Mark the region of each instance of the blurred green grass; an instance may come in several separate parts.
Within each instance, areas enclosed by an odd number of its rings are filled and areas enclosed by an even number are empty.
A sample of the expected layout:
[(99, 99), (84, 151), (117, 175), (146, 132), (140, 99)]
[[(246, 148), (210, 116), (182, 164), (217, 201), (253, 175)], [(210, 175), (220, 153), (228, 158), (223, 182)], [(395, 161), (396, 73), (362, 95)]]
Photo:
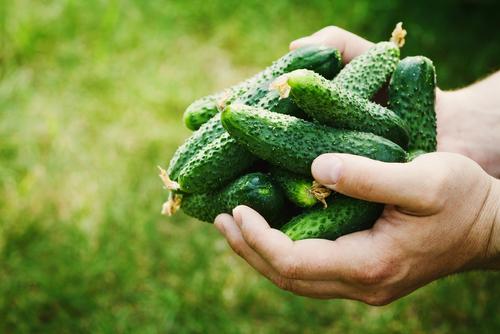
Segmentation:
[(499, 7), (488, 1), (405, 2), (401, 1), (276, 1), (265, 3), (257, 1), (140, 1), (66, 0), (54, 1), (0, 0), (0, 332), (45, 332), (74, 333), (83, 332), (262, 333), (366, 332), (371, 333), (490, 333), (500, 328), (499, 275), (494, 273), (472, 273), (440, 280), (386, 307), (376, 308), (349, 301), (320, 301), (301, 298), (279, 290), (258, 275), (232, 253), (211, 226), (180, 215), (170, 219), (158, 215), (165, 194), (156, 175), (156, 164), (165, 165), (176, 147), (190, 134), (181, 124), (181, 112), (191, 100), (241, 80), (286, 52), (289, 41), (333, 23), (375, 41), (387, 38), (395, 22), (402, 20), (409, 32), (403, 55), (424, 54), (435, 60), (441, 88), (454, 88), (471, 82), (497, 69), (500, 49), (493, 36)]

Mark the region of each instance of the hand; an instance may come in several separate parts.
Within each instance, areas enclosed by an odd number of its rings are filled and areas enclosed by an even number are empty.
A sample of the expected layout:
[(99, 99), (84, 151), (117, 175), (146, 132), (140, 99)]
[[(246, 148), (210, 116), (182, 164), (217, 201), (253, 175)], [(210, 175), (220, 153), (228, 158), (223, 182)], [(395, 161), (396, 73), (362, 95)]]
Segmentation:
[(371, 229), (343, 236), (334, 241), (315, 239), (293, 241), (280, 231), (271, 228), (257, 212), (245, 206), (236, 207), (232, 216), (225, 214), (218, 216), (215, 223), (234, 251), (242, 257), (259, 272), (280, 287), (300, 295), (318, 298), (345, 298), (359, 300), (374, 305), (384, 305), (436, 279), (453, 273), (476, 268), (500, 268), (500, 182), (488, 175), (474, 162), (460, 155), (447, 153), (432, 153), (421, 156), (409, 163), (385, 163), (347, 154), (327, 154), (319, 157), (313, 162), (312, 171), (315, 178), (332, 189), (353, 197), (388, 204), (382, 215)]
[[(500, 177), (500, 121), (500, 97), (497, 92), (500, 81), (500, 72), (484, 81), (457, 91), (448, 91), (436, 90), (436, 106), (438, 137), (438, 151), (459, 153), (469, 157), (478, 163), (492, 176)], [(309, 36), (293, 41), (290, 45), (290, 50), (312, 44), (320, 44), (337, 48), (342, 54), (344, 62), (348, 63), (355, 57), (363, 53), (374, 44), (356, 35), (337, 27), (329, 26)]]
[(500, 86), (500, 71), (483, 80), (456, 91), (439, 92), (436, 98), (436, 107), (438, 131), (438, 151), (456, 152), (469, 157), (481, 165), (484, 170), (496, 178), (500, 178), (500, 96), (497, 91)]

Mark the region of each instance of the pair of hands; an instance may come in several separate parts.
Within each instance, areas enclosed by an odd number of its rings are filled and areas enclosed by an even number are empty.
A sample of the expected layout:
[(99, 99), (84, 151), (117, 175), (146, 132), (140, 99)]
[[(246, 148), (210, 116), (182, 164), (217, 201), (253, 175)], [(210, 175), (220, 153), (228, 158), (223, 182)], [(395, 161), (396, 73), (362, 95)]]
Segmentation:
[[(311, 167), (314, 178), (323, 185), (348, 196), (386, 204), (383, 214), (371, 229), (344, 236), (334, 241), (315, 239), (293, 241), (280, 231), (271, 228), (257, 212), (248, 207), (240, 206), (234, 209), (233, 215), (223, 214), (216, 217), (215, 226), (226, 238), (232, 249), (258, 271), (281, 288), (305, 296), (317, 298), (345, 298), (359, 300), (372, 305), (384, 305), (434, 280), (452, 273), (479, 268), (500, 269), (500, 182), (489, 175), (476, 163), (462, 155), (451, 153), (433, 153), (423, 155), (409, 163), (385, 163), (347, 154), (326, 154), (317, 158)], [(472, 125), (482, 123), (477, 114), (464, 119), (455, 108), (459, 92), (437, 92), (438, 149), (468, 155), (493, 174), (500, 175), (500, 157), (499, 148), (491, 144), (497, 134), (473, 133), (484, 129), (486, 124), (476, 128)], [(291, 49), (310, 44), (322, 44), (336, 47), (341, 50), (345, 63), (365, 51), (373, 44), (337, 27), (328, 27), (312, 35), (292, 42)]]

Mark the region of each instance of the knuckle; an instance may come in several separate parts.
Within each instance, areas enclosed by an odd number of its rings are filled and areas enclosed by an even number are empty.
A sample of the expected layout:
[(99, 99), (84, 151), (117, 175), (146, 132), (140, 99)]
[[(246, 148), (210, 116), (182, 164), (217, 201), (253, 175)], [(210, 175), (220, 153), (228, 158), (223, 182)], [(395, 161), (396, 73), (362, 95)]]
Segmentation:
[(331, 25), (324, 28), (317, 32), (319, 33), (331, 35), (337, 34), (342, 31), (342, 29), (334, 25)]
[(358, 282), (364, 285), (372, 286), (381, 285), (392, 277), (393, 277), (396, 271), (396, 267), (389, 262), (377, 260), (378, 261), (373, 261), (366, 265), (360, 268), (356, 275)]
[(428, 209), (439, 210), (445, 205), (447, 196), (446, 197), (446, 193), (451, 183), (452, 175), (451, 170), (447, 167), (439, 169), (441, 171), (430, 174), (432, 175), (427, 182), (429, 183), (425, 188), (424, 193), (420, 196), (419, 205), (424, 209)]
[(293, 291), (293, 282), (287, 278), (279, 276), (272, 279), (272, 280), (275, 285), (281, 289), (287, 291)]
[(329, 25), (331, 26), (327, 26), (325, 29), (330, 32), (336, 32), (340, 30), (340, 28), (334, 25)]
[(286, 257), (278, 261), (276, 268), (279, 274), (284, 277), (290, 279), (294, 279), (298, 278), (300, 270), (296, 260), (290, 257)]
[(373, 183), (366, 180), (363, 180), (362, 183), (360, 179), (358, 183), (357, 181), (354, 189), (357, 189), (359, 192), (359, 194), (364, 194), (371, 197), (373, 195), (375, 188), (374, 190), (374, 185)]
[(251, 248), (255, 249), (258, 247), (259, 239), (259, 235), (252, 233), (245, 233), (242, 231), (244, 239), (244, 242)]
[(384, 306), (389, 304), (395, 300), (396, 299), (394, 294), (393, 293), (382, 290), (381, 290), (368, 295), (367, 295), (362, 298), (362, 301), (367, 304), (374, 306)]
[(235, 253), (241, 257), (244, 257), (244, 250), (245, 248), (244, 241), (240, 240), (237, 240), (230, 243), (230, 246)]
[(337, 183), (336, 182), (337, 189), (341, 190), (342, 189), (348, 189), (362, 196), (370, 196), (374, 194), (377, 190), (374, 184), (370, 178), (362, 177), (353, 177), (353, 175), (345, 175), (349, 173), (343, 173)]

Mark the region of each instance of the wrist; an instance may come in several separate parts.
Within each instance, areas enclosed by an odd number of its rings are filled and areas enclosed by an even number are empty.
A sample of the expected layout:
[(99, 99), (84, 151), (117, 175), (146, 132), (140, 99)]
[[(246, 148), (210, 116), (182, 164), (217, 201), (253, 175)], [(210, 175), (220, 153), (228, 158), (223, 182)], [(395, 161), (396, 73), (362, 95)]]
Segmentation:
[(474, 86), (452, 91), (436, 90), (436, 102), (438, 151), (452, 152), (464, 155), (475, 161), (489, 174), (495, 177), (500, 177), (500, 147), (498, 143), (500, 139), (500, 101), (498, 104), (482, 94)]
[(488, 239), (485, 258), (483, 269), (487, 269), (500, 270), (500, 180), (492, 178), (492, 183), (488, 198), (485, 204), (486, 216), (489, 216), (488, 211), (491, 212), (491, 224), (490, 231), (487, 235)]

